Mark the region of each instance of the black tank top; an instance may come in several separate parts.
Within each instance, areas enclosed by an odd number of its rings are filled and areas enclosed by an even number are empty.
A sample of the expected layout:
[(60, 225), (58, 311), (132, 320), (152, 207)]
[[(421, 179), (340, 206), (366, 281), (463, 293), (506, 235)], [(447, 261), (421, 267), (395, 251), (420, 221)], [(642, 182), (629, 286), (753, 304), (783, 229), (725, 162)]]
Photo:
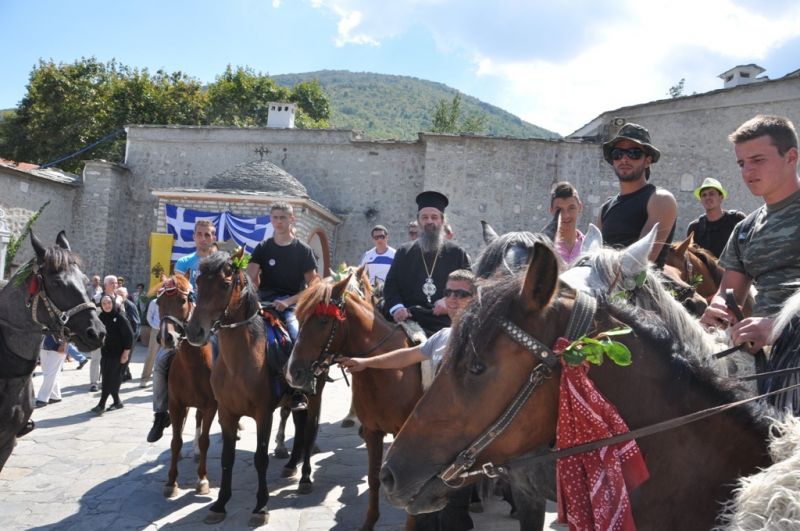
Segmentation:
[[(618, 248), (629, 246), (640, 239), (641, 232), (648, 219), (647, 208), (648, 201), (657, 188), (653, 184), (649, 183), (635, 192), (628, 194), (614, 196), (604, 203), (601, 210), (603, 244)], [(664, 265), (668, 248), (672, 241), (676, 224), (673, 224), (666, 242), (656, 260), (656, 266), (661, 269)]]

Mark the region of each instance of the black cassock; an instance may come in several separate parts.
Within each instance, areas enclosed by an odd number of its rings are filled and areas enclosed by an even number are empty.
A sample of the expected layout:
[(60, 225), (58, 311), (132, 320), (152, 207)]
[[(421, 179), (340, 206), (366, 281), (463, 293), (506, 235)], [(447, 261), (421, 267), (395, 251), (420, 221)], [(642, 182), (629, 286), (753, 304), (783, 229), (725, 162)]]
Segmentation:
[[(434, 268), (435, 252), (425, 254), (425, 263), (423, 263), (422, 252), (418, 241), (404, 243), (398, 248), (384, 285), (385, 308), (388, 311), (396, 305), (401, 304), (407, 308), (415, 306), (431, 309), (436, 300), (442, 298), (448, 275), (455, 270), (470, 268), (469, 257), (463, 249), (449, 241), (444, 243)], [(416, 312), (412, 310), (413, 318), (428, 332), (435, 332), (446, 326), (450, 326), (450, 320), (447, 315), (435, 316), (428, 312)], [(426, 265), (428, 271), (433, 270), (431, 275), (436, 289), (429, 302), (423, 288), (427, 278)]]

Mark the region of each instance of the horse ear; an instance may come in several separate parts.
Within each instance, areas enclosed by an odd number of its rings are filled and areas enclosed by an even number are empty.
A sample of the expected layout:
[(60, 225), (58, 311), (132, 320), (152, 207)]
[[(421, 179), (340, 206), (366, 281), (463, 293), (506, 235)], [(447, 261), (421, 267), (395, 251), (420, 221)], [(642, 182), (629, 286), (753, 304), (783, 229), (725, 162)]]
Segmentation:
[(557, 207), (550, 222), (542, 229), (541, 234), (545, 235), (550, 238), (551, 241), (555, 241), (555, 238), (559, 223), (561, 209)]
[(39, 261), (43, 261), (45, 256), (45, 249), (41, 242), (35, 235), (31, 229), (30, 235), (31, 243)]
[(522, 290), (521, 297), (525, 310), (531, 312), (539, 312), (549, 304), (555, 294), (557, 288), (559, 271), (557, 258), (549, 246), (536, 241), (533, 250), (533, 255), (528, 267)]
[(642, 271), (646, 270), (648, 266), (648, 257), (654, 244), (658, 227), (658, 223), (656, 223), (647, 235), (634, 243), (624, 250), (621, 262), (622, 274), (623, 278), (633, 278)]
[(494, 229), (485, 220), (481, 220), (482, 230), (483, 239), (485, 244), (489, 244), (498, 238), (498, 235)]
[(681, 259), (685, 258), (686, 251), (688, 250), (693, 242), (693, 231), (687, 238), (674, 247), (674, 253)]
[(599, 228), (593, 224), (590, 224), (587, 232), (581, 245), (581, 254), (598, 251), (603, 245), (603, 239), (602, 234)]
[(69, 243), (66, 237), (66, 232), (63, 230), (58, 233), (56, 240), (56, 244), (62, 248), (69, 251), (71, 250)]
[(341, 298), (341, 297), (348, 285), (353, 275), (352, 271), (351, 273), (344, 277), (339, 281), (334, 284), (331, 291), (331, 297), (334, 298)]

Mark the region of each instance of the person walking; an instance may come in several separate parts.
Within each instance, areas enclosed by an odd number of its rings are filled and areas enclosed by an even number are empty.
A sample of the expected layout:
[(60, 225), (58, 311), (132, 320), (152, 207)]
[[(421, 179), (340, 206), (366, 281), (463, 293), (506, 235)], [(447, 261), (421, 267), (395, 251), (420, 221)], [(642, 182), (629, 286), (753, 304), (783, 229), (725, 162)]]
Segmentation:
[(122, 366), (128, 360), (133, 341), (133, 333), (129, 322), (120, 312), (114, 300), (110, 295), (104, 295), (101, 299), (101, 311), (100, 318), (106, 329), (106, 338), (101, 350), (101, 369), (103, 385), (100, 401), (91, 411), (101, 416), (105, 410), (107, 398), (111, 396), (114, 402), (107, 410), (121, 409), (123, 405), (119, 395), (122, 373)]
[(36, 398), (36, 408), (40, 408), (50, 404), (60, 402), (62, 398), (58, 379), (66, 357), (67, 342), (61, 341), (49, 334), (44, 337), (40, 354), (40, 359), (43, 377), (43, 381)]

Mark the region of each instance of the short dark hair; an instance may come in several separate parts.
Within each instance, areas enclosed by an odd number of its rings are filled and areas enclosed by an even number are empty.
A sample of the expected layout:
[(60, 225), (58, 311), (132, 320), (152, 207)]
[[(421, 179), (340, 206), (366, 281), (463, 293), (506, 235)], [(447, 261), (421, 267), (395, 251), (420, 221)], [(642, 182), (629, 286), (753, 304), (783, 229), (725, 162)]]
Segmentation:
[(275, 210), (284, 211), (290, 215), (294, 215), (294, 211), (293, 206), (288, 203), (283, 201), (279, 201), (271, 204), (270, 209), (270, 213)]
[(551, 189), (551, 201), (550, 205), (552, 206), (555, 199), (565, 199), (573, 197), (580, 203), (580, 197), (575, 187), (571, 183), (564, 181), (561, 182), (556, 182)]
[(785, 155), (790, 149), (798, 147), (798, 138), (796, 130), (793, 124), (788, 118), (774, 115), (757, 115), (741, 125), (732, 133), (727, 137), (732, 143), (737, 144), (758, 138), (766, 135), (770, 137), (771, 142), (776, 148), (780, 156)]
[(465, 269), (459, 269), (454, 271), (449, 274), (447, 280), (450, 281), (462, 281), (467, 282), (470, 286), (470, 291), (474, 296), (476, 292), (476, 279), (475, 275), (472, 271)]
[(373, 235), (375, 231), (379, 230), (383, 231), (388, 237), (389, 232), (387, 228), (384, 226), (379, 224), (374, 226), (371, 230), (371, 235)]

